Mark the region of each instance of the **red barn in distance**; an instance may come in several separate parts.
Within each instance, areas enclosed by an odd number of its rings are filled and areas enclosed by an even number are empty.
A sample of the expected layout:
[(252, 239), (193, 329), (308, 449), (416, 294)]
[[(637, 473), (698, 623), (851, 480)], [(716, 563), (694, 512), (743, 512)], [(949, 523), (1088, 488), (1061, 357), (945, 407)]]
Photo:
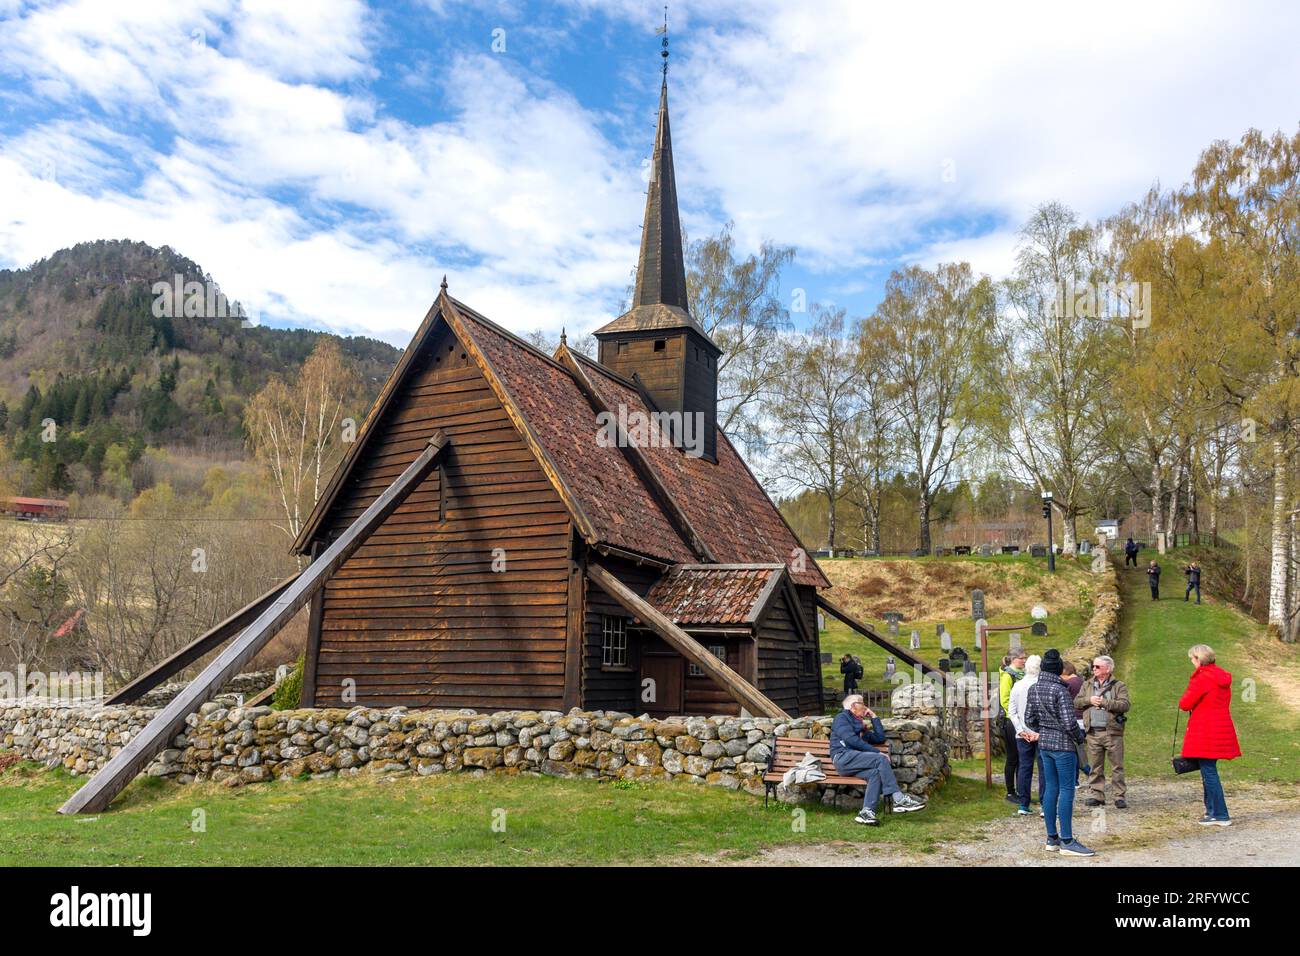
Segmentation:
[(67, 519), (69, 506), (67, 500), (16, 496), (0, 497), (0, 515), (20, 520), (41, 521), (63, 521)]

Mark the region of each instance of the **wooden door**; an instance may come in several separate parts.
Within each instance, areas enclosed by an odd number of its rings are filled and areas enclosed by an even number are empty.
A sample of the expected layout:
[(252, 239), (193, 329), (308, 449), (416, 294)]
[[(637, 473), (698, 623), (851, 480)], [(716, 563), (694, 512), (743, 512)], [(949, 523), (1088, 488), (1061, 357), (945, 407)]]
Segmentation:
[[(640, 707), (648, 714), (658, 717), (683, 714), (683, 682), (685, 666), (685, 659), (669, 649), (667, 653), (655, 653), (648, 648), (643, 648), (641, 656), (640, 678), (638, 692)], [(653, 689), (654, 700), (646, 699)], [(647, 680), (651, 680), (654, 684), (647, 684)]]

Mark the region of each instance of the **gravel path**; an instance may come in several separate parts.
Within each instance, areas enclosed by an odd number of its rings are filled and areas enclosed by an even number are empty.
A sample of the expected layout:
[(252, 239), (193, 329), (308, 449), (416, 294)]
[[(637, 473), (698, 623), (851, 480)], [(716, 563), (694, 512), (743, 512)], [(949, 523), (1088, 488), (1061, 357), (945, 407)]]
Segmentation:
[[(847, 841), (773, 848), (748, 859), (709, 858), (695, 862), (714, 865), (813, 866), (1191, 866), (1300, 866), (1300, 797), (1279, 788), (1228, 784), (1228, 802), (1235, 823), (1230, 827), (1201, 827), (1195, 822), (1204, 811), (1198, 777), (1189, 779), (1143, 779), (1129, 781), (1128, 810), (1085, 808), (1076, 802), (1075, 835), (1098, 853), (1092, 858), (1065, 857), (1043, 850), (1045, 831), (1040, 817), (1017, 817), (1008, 803), (1011, 815), (978, 828), (967, 840), (940, 843), (937, 852), (924, 853), (907, 847), (905, 842), (861, 845)], [(886, 823), (895, 832), (906, 830), (906, 818), (893, 818)]]

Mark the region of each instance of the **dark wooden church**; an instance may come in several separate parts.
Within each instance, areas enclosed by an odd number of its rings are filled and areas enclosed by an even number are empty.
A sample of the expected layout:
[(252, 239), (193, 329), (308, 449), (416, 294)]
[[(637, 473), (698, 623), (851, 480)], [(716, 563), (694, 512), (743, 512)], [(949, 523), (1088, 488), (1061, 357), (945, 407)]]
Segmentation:
[[(689, 311), (664, 82), (632, 309), (597, 331), (599, 363), (560, 345), (554, 356), (545, 354), (449, 295), (444, 284), (294, 546), (297, 553), (318, 554), (342, 534), (439, 433), (447, 442), (437, 465), (331, 574), (312, 600), (303, 705), (325, 707), (348, 703), (484, 710), (598, 708), (656, 715), (777, 712), (796, 715), (822, 711), (815, 589), (830, 585), (716, 423), (719, 350)], [(682, 441), (692, 430), (619, 425), (647, 421), (655, 412), (680, 413), (697, 424), (694, 445)], [(601, 440), (602, 423), (612, 423), (618, 441)]]

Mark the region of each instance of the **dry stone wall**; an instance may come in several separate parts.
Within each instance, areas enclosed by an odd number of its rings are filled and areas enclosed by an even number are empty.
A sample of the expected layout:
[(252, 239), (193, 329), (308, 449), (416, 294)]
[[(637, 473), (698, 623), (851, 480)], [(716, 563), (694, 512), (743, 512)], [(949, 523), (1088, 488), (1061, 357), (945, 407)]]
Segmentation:
[[(832, 718), (802, 718), (789, 721), (743, 717), (681, 717), (661, 720), (611, 712), (514, 711), (489, 714), (368, 708), (277, 711), (264, 707), (233, 707), (215, 700), (187, 718), (187, 726), (145, 771), (149, 774), (184, 782), (211, 781), (236, 786), (278, 779), (324, 778), (362, 774), (392, 776), (468, 772), (520, 773), (627, 780), (679, 780), (759, 793), (773, 735), (825, 739)], [(79, 774), (94, 773), (157, 714), (157, 709), (133, 706), (89, 708), (0, 702), (0, 748)], [(886, 719), (891, 761), (903, 790), (922, 796), (941, 784), (950, 771), (937, 714), (919, 700), (905, 715)], [(779, 800), (855, 804), (852, 789), (812, 786), (779, 789)]]

